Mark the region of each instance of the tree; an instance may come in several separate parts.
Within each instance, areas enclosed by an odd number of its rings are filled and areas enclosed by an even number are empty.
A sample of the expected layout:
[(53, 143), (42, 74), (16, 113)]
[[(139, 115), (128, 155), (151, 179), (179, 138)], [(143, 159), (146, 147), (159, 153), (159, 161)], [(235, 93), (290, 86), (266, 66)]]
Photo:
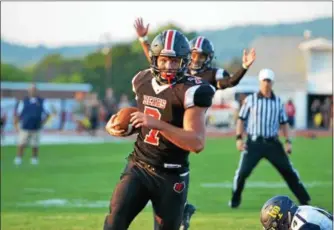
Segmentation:
[(1, 63), (1, 81), (7, 81), (24, 82), (28, 82), (32, 81), (32, 75), (20, 69), (13, 65), (9, 64)]
[(52, 80), (52, 82), (57, 83), (83, 83), (84, 81), (82, 75), (79, 73), (74, 73), (71, 75), (59, 75)]
[(238, 71), (240, 68), (242, 64), (242, 61), (240, 57), (235, 57), (231, 60), (233, 61), (228, 62), (228, 63), (223, 65), (224, 69), (225, 69), (232, 74)]
[[(62, 57), (60, 54), (52, 54), (45, 56), (41, 61), (34, 66), (32, 72), (35, 80), (38, 81), (52, 81), (56, 78), (61, 75), (66, 76), (71, 76), (72, 74), (80, 72), (83, 67), (83, 64), (82, 59), (71, 59)], [(59, 77), (56, 81), (60, 80)]]

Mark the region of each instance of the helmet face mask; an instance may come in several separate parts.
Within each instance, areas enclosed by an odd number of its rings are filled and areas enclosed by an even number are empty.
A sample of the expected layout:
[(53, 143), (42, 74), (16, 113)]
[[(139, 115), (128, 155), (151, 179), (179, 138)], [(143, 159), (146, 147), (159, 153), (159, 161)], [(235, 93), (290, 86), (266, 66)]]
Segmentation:
[(261, 224), (262, 222), (263, 229), (270, 230), (289, 230), (291, 224), (292, 218), (298, 207), (294, 204), (294, 202), (287, 197), (285, 196), (276, 196), (267, 201), (262, 208), (260, 218)]
[(167, 80), (170, 85), (171, 83), (171, 81), (176, 78), (176, 76), (180, 68), (182, 68), (182, 59), (177, 57), (159, 56), (158, 55), (157, 62), (157, 66), (159, 70), (160, 74), (160, 76), (163, 80)]
[(204, 63), (208, 61), (208, 56), (201, 52), (196, 51), (198, 50), (193, 50), (191, 53), (191, 59), (190, 66), (191, 70), (201, 70), (203, 67)]
[(189, 44), (190, 44), (191, 51), (192, 53), (191, 58), (191, 62), (189, 66), (189, 69), (196, 74), (205, 70), (205, 68), (210, 67), (213, 59), (214, 57), (214, 46), (207, 38), (200, 36), (191, 40)]
[(155, 37), (151, 45), (149, 54), (151, 59), (151, 71), (153, 75), (156, 79), (158, 83), (163, 84), (171, 84), (175, 83), (184, 77), (189, 63), (190, 57), (190, 50), (189, 43), (187, 39), (183, 34), (178, 31), (174, 30), (168, 30), (164, 31)]

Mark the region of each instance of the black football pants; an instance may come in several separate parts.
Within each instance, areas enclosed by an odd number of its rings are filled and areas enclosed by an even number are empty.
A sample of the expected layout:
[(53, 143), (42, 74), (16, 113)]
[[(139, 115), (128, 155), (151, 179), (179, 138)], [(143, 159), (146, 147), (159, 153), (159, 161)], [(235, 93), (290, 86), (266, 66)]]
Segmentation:
[(261, 159), (264, 158), (268, 160), (279, 172), (283, 178), (284, 178), (290, 189), (295, 195), (301, 204), (305, 204), (310, 201), (310, 197), (305, 188), (300, 180), (298, 173), (293, 167), (287, 155), (286, 154), (282, 144), (278, 139), (270, 140), (260, 139), (253, 141), (248, 139), (246, 144), (247, 146), (247, 151), (242, 152), (240, 160), (238, 169), (236, 171), (234, 179), (233, 186), (232, 200), (237, 201), (241, 199), (241, 195), (244, 188), (245, 183), (246, 179), (251, 173)]
[(143, 208), (145, 207), (149, 200), (151, 200), (154, 211), (156, 220), (159, 224), (156, 228), (156, 230), (178, 230), (181, 224), (184, 207), (187, 199), (187, 195), (189, 179), (188, 173), (181, 174), (162, 171), (152, 167), (148, 167), (136, 161), (130, 160), (129, 161), (115, 189), (110, 202), (110, 212), (106, 217), (104, 225), (104, 230), (126, 230), (132, 221)]

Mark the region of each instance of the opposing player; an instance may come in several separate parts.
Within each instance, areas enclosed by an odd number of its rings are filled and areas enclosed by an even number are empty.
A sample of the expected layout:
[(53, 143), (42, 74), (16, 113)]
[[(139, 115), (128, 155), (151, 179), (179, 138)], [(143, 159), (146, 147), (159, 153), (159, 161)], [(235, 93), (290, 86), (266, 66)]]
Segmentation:
[(265, 230), (329, 230), (333, 229), (333, 215), (322, 209), (316, 207), (310, 206), (297, 206), (289, 197), (285, 196), (275, 196), (267, 201), (262, 208), (261, 213), (260, 220)]
[[(133, 78), (132, 83), (136, 98), (139, 111), (132, 114), (131, 123), (139, 132), (136, 140), (134, 150), (128, 157), (128, 163), (112, 196), (109, 215), (105, 218), (104, 230), (126, 230), (136, 216), (145, 206), (150, 199), (155, 213), (155, 219), (158, 224), (155, 229), (166, 230), (175, 230), (179, 229), (187, 196), (189, 177), (189, 163), (188, 158), (189, 152), (199, 153), (203, 150), (205, 141), (205, 112), (211, 105), (215, 89), (208, 83), (197, 78), (185, 74), (189, 62), (190, 50), (187, 38), (177, 30), (167, 30), (156, 36), (150, 47), (151, 68), (140, 72)], [(109, 134), (121, 136), (125, 134), (113, 129), (117, 124), (114, 120), (114, 115), (105, 127)]]
[[(191, 60), (188, 66), (187, 73), (191, 74), (206, 80), (213, 86), (218, 90), (222, 90), (227, 88), (236, 86), (240, 81), (243, 77), (256, 58), (256, 54), (254, 49), (251, 49), (249, 53), (244, 50), (242, 60), (242, 65), (238, 71), (237, 71), (232, 77), (229, 72), (224, 69), (211, 67), (214, 56), (214, 47), (212, 43), (206, 37), (200, 36), (195, 38), (190, 41), (191, 56)], [(149, 62), (151, 62), (149, 55), (149, 51), (150, 43), (149, 45), (147, 34), (148, 34), (149, 24), (144, 26), (142, 18), (138, 18), (135, 22), (134, 26), (145, 54)], [(195, 207), (188, 202), (185, 207), (181, 229), (186, 230), (190, 227), (190, 219), (192, 215), (195, 211)]]

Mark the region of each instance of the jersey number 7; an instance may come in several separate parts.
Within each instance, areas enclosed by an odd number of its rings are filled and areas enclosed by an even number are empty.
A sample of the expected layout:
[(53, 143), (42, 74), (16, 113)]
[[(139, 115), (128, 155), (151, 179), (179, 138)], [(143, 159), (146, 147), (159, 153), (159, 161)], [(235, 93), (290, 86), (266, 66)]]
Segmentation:
[[(159, 136), (158, 138), (159, 131), (154, 129), (151, 129), (147, 135), (145, 137), (144, 142), (145, 142), (152, 145), (158, 146), (159, 144)], [(158, 109), (146, 106), (145, 106), (144, 110), (144, 114), (151, 116), (159, 120), (161, 119), (161, 114)]]

